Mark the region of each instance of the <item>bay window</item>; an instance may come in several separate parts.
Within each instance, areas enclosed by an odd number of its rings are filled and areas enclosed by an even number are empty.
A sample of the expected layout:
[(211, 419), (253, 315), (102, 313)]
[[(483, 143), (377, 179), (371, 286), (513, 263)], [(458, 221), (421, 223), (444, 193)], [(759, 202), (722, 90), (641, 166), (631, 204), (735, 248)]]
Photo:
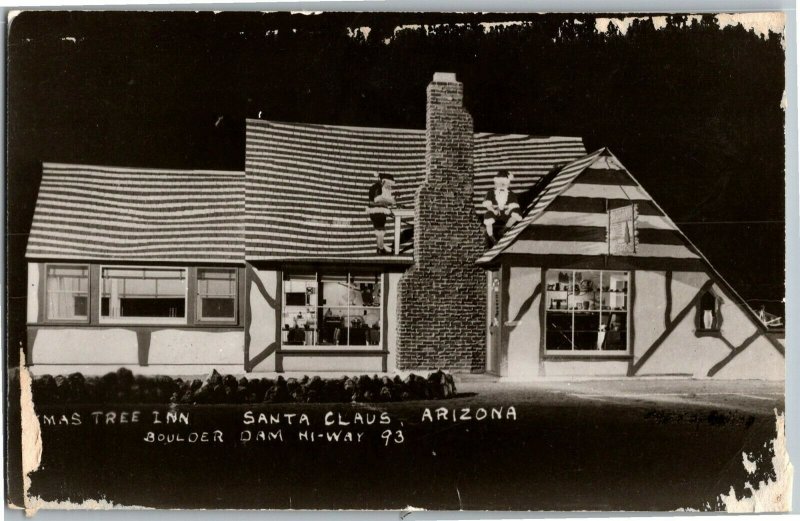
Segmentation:
[(629, 279), (628, 272), (599, 270), (547, 270), (546, 276), (545, 311), (545, 333), (546, 351), (558, 354), (566, 354), (575, 352), (604, 354), (608, 352), (628, 352), (628, 320), (629, 308), (628, 291)]
[(87, 321), (89, 317), (89, 266), (73, 265), (48, 265), (46, 269), (46, 316), (48, 320), (81, 321)]
[(342, 272), (285, 273), (283, 281), (282, 344), (286, 346), (379, 346), (381, 342), (382, 318), (380, 273), (370, 272)]

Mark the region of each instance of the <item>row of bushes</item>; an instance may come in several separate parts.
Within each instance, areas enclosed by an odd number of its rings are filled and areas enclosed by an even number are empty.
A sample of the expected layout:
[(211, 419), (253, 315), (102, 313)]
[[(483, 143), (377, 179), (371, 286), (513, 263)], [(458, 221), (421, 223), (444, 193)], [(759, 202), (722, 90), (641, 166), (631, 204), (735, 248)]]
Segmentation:
[(34, 400), (38, 403), (150, 403), (217, 404), (288, 403), (382, 402), (412, 400), (446, 399), (457, 395), (453, 376), (439, 370), (424, 377), (411, 374), (406, 379), (363, 375), (354, 377), (328, 378), (315, 377), (289, 378), (250, 378), (221, 375), (215, 369), (204, 379), (185, 380), (168, 376), (135, 376), (125, 367), (100, 377), (85, 377), (79, 372), (64, 376), (41, 375), (33, 380)]

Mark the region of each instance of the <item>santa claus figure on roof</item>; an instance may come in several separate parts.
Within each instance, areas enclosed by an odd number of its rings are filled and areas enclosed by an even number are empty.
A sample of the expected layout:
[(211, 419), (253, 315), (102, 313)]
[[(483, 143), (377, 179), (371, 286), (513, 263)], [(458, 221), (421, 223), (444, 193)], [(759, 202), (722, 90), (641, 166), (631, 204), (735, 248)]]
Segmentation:
[(505, 170), (499, 170), (493, 179), (494, 187), (488, 191), (482, 205), (486, 209), (483, 220), (489, 244), (494, 245), (505, 232), (521, 220), (521, 209), (516, 194), (510, 190), (511, 174)]
[(392, 174), (381, 172), (378, 176), (378, 181), (371, 186), (369, 190), (369, 200), (367, 210), (374, 228), (377, 245), (377, 254), (382, 255), (393, 253), (391, 248), (385, 244), (385, 225), (388, 216), (392, 215), (392, 208), (396, 206), (396, 201), (393, 194), (392, 189), (394, 185), (394, 178)]

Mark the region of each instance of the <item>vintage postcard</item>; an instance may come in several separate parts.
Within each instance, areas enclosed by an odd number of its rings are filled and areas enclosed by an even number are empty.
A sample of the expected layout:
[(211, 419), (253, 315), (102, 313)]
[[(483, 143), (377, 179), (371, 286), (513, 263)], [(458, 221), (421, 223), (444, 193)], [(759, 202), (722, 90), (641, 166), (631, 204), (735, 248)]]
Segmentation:
[(792, 472), (785, 444), (785, 58), (784, 13), (585, 14), (22, 11), (9, 15), (8, 51), (7, 278), (7, 502), (28, 511), (65, 508), (611, 511), (790, 511)]

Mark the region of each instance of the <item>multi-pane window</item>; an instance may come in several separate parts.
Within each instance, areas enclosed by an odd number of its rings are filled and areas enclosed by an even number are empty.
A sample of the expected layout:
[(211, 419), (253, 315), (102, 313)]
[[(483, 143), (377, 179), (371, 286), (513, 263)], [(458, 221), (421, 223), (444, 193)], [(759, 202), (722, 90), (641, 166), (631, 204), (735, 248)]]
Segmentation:
[(381, 292), (380, 273), (357, 273), (340, 272), (328, 273), (284, 274), (283, 286), (282, 345), (355, 346), (379, 346), (381, 341)]
[(106, 267), (101, 270), (101, 319), (117, 319), (122, 320), (139, 318), (160, 321), (178, 322), (186, 320), (187, 268), (170, 268)]
[(46, 273), (46, 291), (47, 319), (54, 320), (87, 320), (89, 309), (89, 270), (87, 266), (56, 265), (48, 265)]
[(629, 305), (628, 294), (629, 272), (615, 271), (581, 270), (548, 270), (546, 277), (546, 350), (559, 352), (572, 351), (627, 351), (628, 309)]
[(197, 318), (201, 321), (216, 321), (231, 322), (236, 320), (237, 294), (237, 277), (235, 268), (197, 268)]

